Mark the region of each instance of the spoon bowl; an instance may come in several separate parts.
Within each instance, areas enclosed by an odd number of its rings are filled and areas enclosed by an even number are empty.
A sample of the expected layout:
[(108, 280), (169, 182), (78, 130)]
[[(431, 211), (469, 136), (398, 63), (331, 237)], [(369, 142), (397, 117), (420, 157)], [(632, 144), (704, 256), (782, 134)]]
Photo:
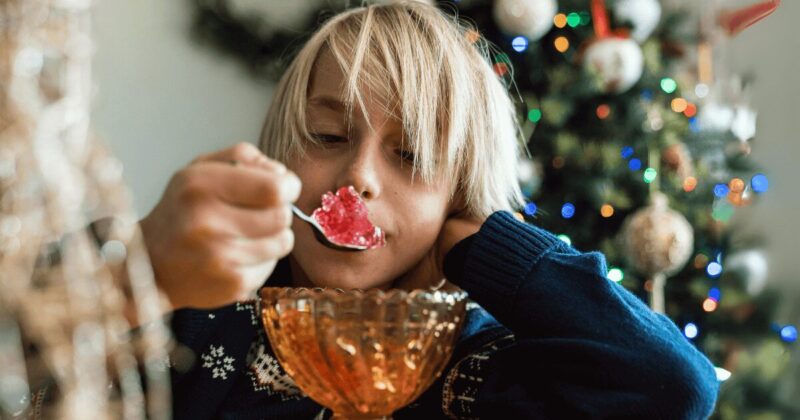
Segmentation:
[(307, 223), (311, 226), (317, 240), (324, 245), (330, 248), (341, 251), (352, 252), (364, 251), (368, 248), (365, 246), (334, 243), (326, 236), (323, 229), (315, 219), (305, 214), (304, 212), (294, 205), (292, 205), (292, 210), (295, 216)]

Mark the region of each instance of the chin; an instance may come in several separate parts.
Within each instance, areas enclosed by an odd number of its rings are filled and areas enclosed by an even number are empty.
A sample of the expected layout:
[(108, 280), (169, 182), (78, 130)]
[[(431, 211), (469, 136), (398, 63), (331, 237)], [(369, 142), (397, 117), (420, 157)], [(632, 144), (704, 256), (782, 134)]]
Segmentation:
[(315, 286), (320, 287), (348, 289), (355, 289), (388, 288), (391, 284), (393, 280), (384, 278), (380, 274), (376, 274), (374, 270), (362, 270), (369, 273), (364, 273), (359, 270), (355, 270), (351, 267), (328, 267), (317, 267), (312, 272), (306, 271), (308, 278)]

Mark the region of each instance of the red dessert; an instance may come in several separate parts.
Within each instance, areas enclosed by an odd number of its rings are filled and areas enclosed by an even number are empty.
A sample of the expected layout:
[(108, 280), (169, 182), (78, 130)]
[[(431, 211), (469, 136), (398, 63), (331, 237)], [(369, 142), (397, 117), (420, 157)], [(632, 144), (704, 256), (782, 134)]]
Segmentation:
[(385, 245), (384, 232), (378, 227), (372, 224), (368, 218), (368, 209), (353, 186), (339, 188), (335, 195), (331, 192), (325, 193), (322, 197), (322, 206), (314, 211), (312, 216), (323, 229), (326, 237), (332, 242), (341, 245), (364, 247), (368, 249), (378, 248)]

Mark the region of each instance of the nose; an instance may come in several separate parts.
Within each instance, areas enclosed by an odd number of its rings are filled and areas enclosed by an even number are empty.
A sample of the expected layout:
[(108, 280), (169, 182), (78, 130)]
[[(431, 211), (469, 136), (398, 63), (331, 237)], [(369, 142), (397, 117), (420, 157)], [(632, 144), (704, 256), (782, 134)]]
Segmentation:
[(379, 142), (370, 141), (368, 138), (355, 143), (349, 154), (349, 158), (346, 163), (346, 167), (343, 171), (343, 178), (338, 185), (352, 185), (364, 200), (372, 200), (380, 196), (382, 190), (381, 159), (382, 152), (379, 146)]

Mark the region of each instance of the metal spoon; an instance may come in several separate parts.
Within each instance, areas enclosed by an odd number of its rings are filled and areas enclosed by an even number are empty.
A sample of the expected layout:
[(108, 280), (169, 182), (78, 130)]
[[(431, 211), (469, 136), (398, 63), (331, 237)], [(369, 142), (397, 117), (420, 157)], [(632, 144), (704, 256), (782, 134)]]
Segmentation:
[(355, 251), (365, 251), (367, 247), (358, 245), (338, 244), (331, 241), (326, 236), (322, 228), (315, 219), (307, 215), (301, 210), (294, 205), (292, 205), (292, 210), (295, 216), (311, 225), (313, 231), (318, 241), (324, 245), (330, 248), (342, 251), (354, 252)]

